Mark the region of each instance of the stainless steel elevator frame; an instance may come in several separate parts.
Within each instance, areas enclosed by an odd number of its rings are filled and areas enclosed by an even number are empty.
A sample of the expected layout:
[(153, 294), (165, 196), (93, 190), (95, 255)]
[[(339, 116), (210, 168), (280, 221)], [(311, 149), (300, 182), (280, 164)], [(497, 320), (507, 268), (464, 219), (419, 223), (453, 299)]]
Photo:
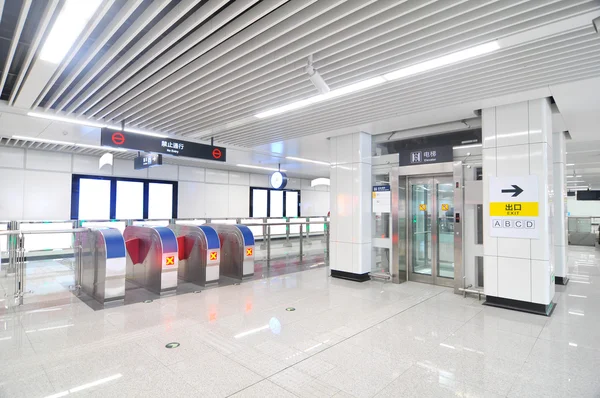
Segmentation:
[[(391, 216), (392, 220), (392, 254), (391, 265), (392, 281), (397, 284), (409, 280), (414, 280), (409, 278), (410, 270), (410, 249), (408, 244), (409, 234), (409, 213), (408, 198), (409, 192), (408, 181), (410, 177), (434, 177), (440, 175), (451, 175), (454, 183), (454, 214), (455, 218), (454, 229), (454, 280), (453, 285), (455, 293), (461, 293), (458, 289), (462, 287), (463, 263), (463, 224), (464, 220), (463, 177), (462, 161), (397, 167), (393, 167), (390, 173), (390, 182), (392, 202)], [(460, 222), (455, 222), (457, 213)]]

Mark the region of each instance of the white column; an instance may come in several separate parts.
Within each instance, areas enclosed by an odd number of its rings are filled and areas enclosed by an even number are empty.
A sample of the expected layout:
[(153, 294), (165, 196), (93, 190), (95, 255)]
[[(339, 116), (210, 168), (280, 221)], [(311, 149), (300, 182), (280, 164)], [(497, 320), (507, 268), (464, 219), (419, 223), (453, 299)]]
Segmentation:
[(371, 137), (368, 133), (359, 132), (330, 139), (331, 162), (330, 187), (331, 224), (330, 233), (330, 267), (332, 276), (349, 279), (363, 281), (369, 279), (368, 274), (371, 270)]
[[(484, 291), (486, 295), (486, 304), (540, 313), (549, 315), (553, 307), (554, 285), (553, 252), (553, 197), (552, 124), (550, 103), (549, 99), (545, 98), (485, 109), (482, 116), (483, 130), (484, 234)], [(490, 201), (490, 178), (495, 177), (516, 177), (537, 175), (539, 212), (537, 226), (540, 230), (539, 239), (531, 239), (491, 236)]]
[(565, 285), (568, 281), (567, 274), (567, 255), (566, 253), (568, 244), (566, 203), (567, 199), (566, 178), (566, 141), (564, 132), (553, 132), (553, 154), (554, 196), (554, 220), (553, 224), (554, 240), (554, 252), (556, 283)]

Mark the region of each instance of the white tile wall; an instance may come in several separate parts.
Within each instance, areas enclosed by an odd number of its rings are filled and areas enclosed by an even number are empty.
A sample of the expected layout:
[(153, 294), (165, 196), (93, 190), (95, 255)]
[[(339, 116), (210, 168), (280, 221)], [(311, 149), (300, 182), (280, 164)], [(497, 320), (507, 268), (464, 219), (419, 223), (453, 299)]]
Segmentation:
[(498, 296), (505, 298), (530, 302), (531, 300), (531, 270), (530, 259), (523, 259), (500, 257), (498, 257)]
[(178, 218), (201, 218), (206, 217), (205, 194), (205, 184), (196, 182), (179, 181), (178, 186)]
[(207, 183), (228, 184), (229, 184), (229, 173), (226, 171), (222, 170), (206, 169), (205, 174), (205, 180)]
[(494, 255), (493, 256), (489, 256), (485, 255), (484, 258), (484, 293), (489, 296), (498, 296), (498, 257)]
[(27, 150), (26, 155), (26, 168), (29, 169), (51, 171), (71, 172), (72, 162), (72, 156), (69, 154), (65, 154), (57, 152), (36, 151), (32, 150)]
[(74, 174), (80, 174), (103, 175), (112, 175), (113, 171), (113, 167), (109, 165), (106, 165), (99, 169), (99, 158), (94, 156), (73, 155), (73, 167), (72, 169)]
[(249, 175), (248, 173), (229, 171), (229, 184), (232, 185), (243, 185), (248, 186), (249, 184)]
[(35, 171), (26, 170), (23, 201), (23, 218), (27, 220), (66, 220), (71, 218), (71, 192), (72, 178), (70, 173), (62, 173)]
[(159, 167), (153, 167), (148, 169), (148, 179), (165, 180), (178, 180), (178, 166), (174, 165), (163, 165)]
[(23, 149), (16, 148), (0, 147), (0, 167), (17, 168), (23, 168), (25, 163), (25, 150)]
[(114, 159), (113, 164), (113, 176), (135, 178), (144, 179), (148, 179), (148, 169), (134, 170), (134, 160)]
[(529, 118), (527, 103), (518, 103), (497, 107), (496, 108), (496, 146), (500, 147), (520, 145), (528, 144), (529, 140), (528, 134)]
[(179, 166), (179, 181), (184, 181), (205, 182), (205, 168), (195, 167)]
[(249, 214), (249, 199), (250, 189), (248, 186), (236, 185), (229, 185), (229, 198), (228, 217), (247, 217)]
[(531, 282), (532, 296), (531, 301), (535, 303), (547, 304), (550, 293), (550, 279), (551, 277), (549, 261), (533, 260), (532, 258), (531, 263)]
[[(19, 220), (23, 218), (23, 206), (25, 177), (24, 179), (25, 170), (16, 169), (0, 169), (0, 187), (6, 187), (0, 190), (0, 220)], [(0, 153), (0, 159), (4, 154), (5, 153)], [(9, 190), (5, 188), (9, 186)]]
[(250, 186), (255, 187), (269, 187), (269, 177), (268, 175), (258, 174), (250, 174)]
[(205, 183), (205, 200), (206, 216), (214, 218), (224, 218), (229, 216), (229, 186), (221, 184), (213, 184)]

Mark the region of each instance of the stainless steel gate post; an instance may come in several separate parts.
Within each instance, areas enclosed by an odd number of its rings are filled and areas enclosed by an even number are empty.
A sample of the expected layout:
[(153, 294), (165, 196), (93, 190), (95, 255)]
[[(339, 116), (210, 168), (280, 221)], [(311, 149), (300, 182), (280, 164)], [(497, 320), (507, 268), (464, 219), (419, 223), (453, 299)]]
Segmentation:
[(330, 225), (327, 221), (324, 225), (325, 230), (326, 248), (326, 261), (327, 265), (330, 265), (330, 229), (329, 227)]
[(286, 219), (286, 242), (284, 243), (284, 247), (292, 247), (292, 245), (290, 241), (290, 219), (288, 216)]
[(263, 251), (266, 247), (267, 225), (266, 227), (267, 219), (265, 218), (262, 219), (263, 225), (263, 238), (261, 244), (259, 248)]
[(271, 252), (271, 241), (270, 237), (271, 231), (271, 226), (268, 226), (267, 231), (266, 246), (267, 244), (267, 267), (270, 268)]
[(303, 260), (303, 224), (300, 224), (299, 251), (300, 262), (304, 261)]

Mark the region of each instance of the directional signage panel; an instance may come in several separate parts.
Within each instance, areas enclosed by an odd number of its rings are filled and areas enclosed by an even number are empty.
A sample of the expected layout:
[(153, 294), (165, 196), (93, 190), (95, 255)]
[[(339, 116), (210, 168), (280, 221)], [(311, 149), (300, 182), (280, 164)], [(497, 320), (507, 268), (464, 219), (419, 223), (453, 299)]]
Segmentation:
[(539, 204), (538, 177), (534, 175), (528, 176), (502, 177), (491, 177), (489, 188), (489, 211), (491, 227), (491, 236), (530, 239), (540, 239)]
[(111, 147), (124, 148), (146, 152), (159, 153), (176, 156), (180, 156), (226, 162), (226, 148), (169, 138), (154, 137), (105, 128), (101, 128), (101, 145)]

